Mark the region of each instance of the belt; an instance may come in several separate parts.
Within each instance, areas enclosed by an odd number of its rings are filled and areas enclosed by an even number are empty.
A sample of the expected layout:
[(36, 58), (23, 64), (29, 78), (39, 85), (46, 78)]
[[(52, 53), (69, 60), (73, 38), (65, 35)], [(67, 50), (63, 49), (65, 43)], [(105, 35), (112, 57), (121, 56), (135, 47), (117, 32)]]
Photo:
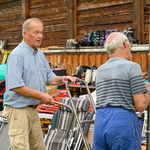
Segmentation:
[(37, 109), (37, 105), (30, 105), (27, 107), (31, 107), (35, 109), (36, 107)]

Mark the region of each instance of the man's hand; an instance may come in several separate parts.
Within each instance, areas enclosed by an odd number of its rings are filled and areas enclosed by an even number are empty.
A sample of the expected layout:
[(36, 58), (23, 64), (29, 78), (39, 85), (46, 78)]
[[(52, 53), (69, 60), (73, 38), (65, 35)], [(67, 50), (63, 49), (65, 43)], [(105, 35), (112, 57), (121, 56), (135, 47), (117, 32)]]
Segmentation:
[(78, 78), (76, 77), (67, 76), (63, 76), (61, 79), (62, 82), (64, 83), (69, 80), (73, 83), (75, 83)]
[(41, 93), (39, 100), (42, 100), (40, 101), (47, 105), (54, 105), (54, 103), (53, 99), (50, 95), (45, 93)]

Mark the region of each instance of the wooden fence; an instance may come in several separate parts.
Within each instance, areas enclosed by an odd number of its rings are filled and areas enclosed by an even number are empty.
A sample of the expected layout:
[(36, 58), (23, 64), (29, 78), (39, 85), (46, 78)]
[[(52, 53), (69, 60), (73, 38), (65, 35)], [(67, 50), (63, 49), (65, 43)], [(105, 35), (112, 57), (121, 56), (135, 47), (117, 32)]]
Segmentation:
[[(76, 74), (77, 72), (77, 67), (82, 65), (85, 66), (94, 66), (98, 67), (106, 62), (109, 58), (109, 57), (104, 48), (100, 47), (99, 47), (87, 48), (86, 47), (79, 49), (75, 49), (57, 48), (50, 48), (51, 50), (45, 50), (43, 51), (47, 59), (47, 60), (51, 62), (51, 67), (56, 66), (59, 64), (66, 64), (71, 65), (69, 66), (65, 66), (67, 68), (69, 76), (70, 75), (72, 74), (72, 69), (73, 68), (73, 73)], [(132, 47), (131, 60), (132, 61), (137, 62), (141, 67), (142, 71), (147, 71), (149, 62), (148, 61), (148, 55), (149, 45), (139, 45)], [(51, 49), (55, 49), (53, 50)], [(69, 67), (72, 66), (72, 68), (71, 67)]]

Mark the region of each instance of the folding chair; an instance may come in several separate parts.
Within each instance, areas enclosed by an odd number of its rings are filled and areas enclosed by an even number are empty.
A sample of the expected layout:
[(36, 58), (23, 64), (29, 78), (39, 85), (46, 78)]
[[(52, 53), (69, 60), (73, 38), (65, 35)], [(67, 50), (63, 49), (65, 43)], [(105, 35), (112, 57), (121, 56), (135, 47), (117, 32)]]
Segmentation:
[[(79, 120), (83, 120), (84, 117), (89, 108), (90, 104), (90, 102), (85, 98), (83, 98), (73, 97), (73, 102), (77, 113), (75, 115), (72, 109), (72, 113), (67, 107), (59, 106), (58, 114), (56, 115), (55, 113), (54, 115), (51, 122), (52, 122), (52, 126), (48, 132), (45, 138), (45, 140), (46, 150), (55, 150), (53, 149), (60, 150), (74, 150), (78, 137), (80, 131), (79, 130), (77, 122), (75, 117), (73, 116), (76, 115), (77, 115), (79, 119)], [(61, 103), (72, 108), (72, 105), (70, 100), (69, 97), (68, 97), (61, 99)], [(56, 124), (54, 123), (53, 122), (53, 121), (57, 123)], [(71, 119), (72, 117), (73, 119), (73, 120)]]
[(0, 149), (3, 150), (8, 150), (12, 149), (10, 148), (10, 144), (8, 132), (9, 130), (7, 120), (5, 116), (0, 115)]
[[(94, 123), (94, 120), (92, 120), (95, 112), (96, 112), (94, 101), (89, 89), (88, 85), (87, 84), (84, 80), (80, 79), (76, 80), (80, 82), (80, 84), (84, 84), (86, 88), (88, 95), (86, 96), (90, 103), (91, 103), (92, 107), (92, 112), (90, 116), (88, 116), (86, 120), (80, 120), (77, 114), (77, 108), (76, 110), (75, 106), (73, 102), (73, 99), (70, 92), (69, 87), (68, 88), (69, 81), (68, 81), (65, 83), (69, 98), (72, 105), (73, 110), (75, 114), (76, 119), (79, 130), (79, 134), (80, 132), (78, 139), (78, 144), (76, 144), (77, 148), (76, 146), (74, 150), (77, 150), (81, 147), (77, 146), (81, 144), (82, 141), (84, 143), (86, 150), (92, 150), (92, 149), (89, 143), (88, 144), (87, 136), (89, 129), (91, 123)], [(85, 126), (83, 131), (83, 125)]]

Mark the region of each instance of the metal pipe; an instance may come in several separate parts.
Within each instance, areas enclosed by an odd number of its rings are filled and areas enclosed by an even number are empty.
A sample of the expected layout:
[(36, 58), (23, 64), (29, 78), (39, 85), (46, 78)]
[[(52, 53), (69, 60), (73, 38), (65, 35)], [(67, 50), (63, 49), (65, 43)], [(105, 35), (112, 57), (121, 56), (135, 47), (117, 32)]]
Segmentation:
[[(149, 59), (149, 63), (148, 76), (148, 82), (150, 82), (150, 13), (149, 16), (149, 54), (148, 52)], [(147, 131), (148, 131), (150, 130), (150, 118), (149, 120), (150, 114), (150, 106), (148, 106), (147, 120)], [(150, 141), (149, 143), (150, 137), (150, 133), (149, 132), (147, 132), (146, 141), (147, 142), (146, 145), (146, 150), (150, 150)]]
[[(86, 137), (85, 136), (83, 132), (83, 130), (81, 126), (81, 123), (78, 117), (77, 112), (77, 111), (73, 102), (71, 94), (69, 89), (68, 86), (69, 81), (68, 81), (65, 83), (69, 98), (71, 102), (75, 117), (76, 117), (77, 122), (79, 129), (81, 133), (82, 138), (85, 146), (86, 150), (91, 150), (91, 148), (88, 142)], [(95, 111), (94, 102), (92, 97), (90, 91), (86, 82), (80, 79), (76, 80), (82, 82), (85, 84), (87, 91), (89, 95), (89, 98), (93, 108), (92, 110), (91, 118), (93, 118), (92, 114), (93, 115)]]

